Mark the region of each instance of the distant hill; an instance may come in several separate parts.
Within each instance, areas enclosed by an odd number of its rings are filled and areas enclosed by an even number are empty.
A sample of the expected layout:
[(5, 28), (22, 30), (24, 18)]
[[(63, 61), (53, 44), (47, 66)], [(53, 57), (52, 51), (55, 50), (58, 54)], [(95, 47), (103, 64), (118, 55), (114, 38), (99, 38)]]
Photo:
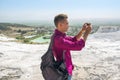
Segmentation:
[(0, 30), (9, 30), (11, 26), (12, 27), (22, 27), (26, 28), (27, 27), (32, 27), (30, 26), (25, 25), (21, 24), (11, 23), (0, 23)]

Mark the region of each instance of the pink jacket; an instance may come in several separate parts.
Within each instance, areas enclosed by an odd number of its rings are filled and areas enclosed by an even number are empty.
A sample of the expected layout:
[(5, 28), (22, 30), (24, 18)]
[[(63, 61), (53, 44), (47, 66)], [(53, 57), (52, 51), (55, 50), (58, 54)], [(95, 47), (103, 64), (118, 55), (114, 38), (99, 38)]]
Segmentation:
[(71, 55), (70, 50), (81, 50), (85, 45), (85, 41), (82, 39), (81, 38), (78, 42), (76, 39), (76, 37), (74, 37), (66, 36), (66, 34), (61, 32), (56, 29), (54, 33), (55, 34), (54, 37), (54, 46), (53, 44), (54, 56), (56, 57), (57, 61), (61, 61), (63, 57), (63, 53), (62, 55), (64, 49), (66, 51), (65, 54), (65, 63), (67, 70), (70, 76), (71, 74), (72, 76), (72, 71), (74, 68), (73, 64), (72, 63)]

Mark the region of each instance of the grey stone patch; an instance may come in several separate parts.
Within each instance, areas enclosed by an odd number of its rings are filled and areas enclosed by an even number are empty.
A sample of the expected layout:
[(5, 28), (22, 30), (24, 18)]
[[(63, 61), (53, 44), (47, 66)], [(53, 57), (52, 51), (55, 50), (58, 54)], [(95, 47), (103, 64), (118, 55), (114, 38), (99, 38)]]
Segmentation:
[(4, 55), (1, 51), (0, 53), (0, 57), (2, 57)]
[(15, 80), (19, 79), (22, 75), (23, 73), (21, 69), (20, 68), (6, 67), (1, 67), (0, 65), (0, 80)]
[[(114, 57), (110, 57), (106, 58), (103, 60), (99, 62), (98, 62), (95, 64), (91, 66), (86, 66), (82, 67), (78, 66), (75, 66), (75, 70), (78, 71), (83, 68), (84, 70), (87, 74), (84, 74), (87, 76), (82, 78), (78, 76), (76, 76), (80, 73), (76, 74), (75, 73), (76, 77), (73, 78), (76, 80), (120, 80), (120, 73), (119, 75), (120, 69), (120, 64), (119, 63), (115, 63), (115, 61), (120, 59), (120, 57), (112, 56)], [(111, 63), (112, 64), (109, 64), (109, 60)]]
[(120, 49), (118, 47), (116, 50), (120, 51)]
[(103, 60), (105, 61), (114, 61), (120, 59), (120, 57), (112, 56), (114, 57), (108, 57)]
[(97, 74), (90, 73), (88, 78), (85, 80), (104, 80)]
[(120, 71), (120, 64), (113, 64), (116, 65), (119, 71)]
[(116, 59), (112, 57), (108, 57), (104, 60), (109, 61), (114, 61)]

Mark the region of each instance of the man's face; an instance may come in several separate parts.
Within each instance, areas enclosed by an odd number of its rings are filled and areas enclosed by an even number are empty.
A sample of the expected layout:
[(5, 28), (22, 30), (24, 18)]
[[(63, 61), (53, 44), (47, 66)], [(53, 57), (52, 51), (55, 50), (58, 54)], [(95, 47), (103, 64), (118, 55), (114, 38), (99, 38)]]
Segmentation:
[(60, 23), (61, 25), (61, 29), (65, 32), (68, 30), (69, 26), (68, 20), (66, 19)]

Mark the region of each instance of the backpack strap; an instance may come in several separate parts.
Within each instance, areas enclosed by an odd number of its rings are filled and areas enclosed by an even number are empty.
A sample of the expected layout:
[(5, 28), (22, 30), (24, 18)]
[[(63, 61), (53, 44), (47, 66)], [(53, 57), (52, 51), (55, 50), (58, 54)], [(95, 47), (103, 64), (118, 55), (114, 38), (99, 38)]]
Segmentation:
[(54, 40), (54, 33), (51, 37), (51, 39), (50, 44), (48, 49), (50, 50), (51, 48), (51, 51), (53, 46)]
[[(48, 49), (50, 49), (50, 50), (55, 50), (53, 49), (53, 45), (54, 45), (54, 37), (55, 37), (55, 34), (54, 34), (51, 36), (51, 41)], [(66, 50), (63, 50), (63, 54), (62, 57), (63, 57), (63, 61), (65, 61), (65, 52), (66, 52)], [(53, 55), (56, 62), (56, 57), (54, 56), (54, 54)], [(54, 53), (54, 52), (53, 53)]]
[(63, 58), (63, 61), (65, 61), (65, 54), (66, 50), (63, 50), (63, 56), (62, 54)]

